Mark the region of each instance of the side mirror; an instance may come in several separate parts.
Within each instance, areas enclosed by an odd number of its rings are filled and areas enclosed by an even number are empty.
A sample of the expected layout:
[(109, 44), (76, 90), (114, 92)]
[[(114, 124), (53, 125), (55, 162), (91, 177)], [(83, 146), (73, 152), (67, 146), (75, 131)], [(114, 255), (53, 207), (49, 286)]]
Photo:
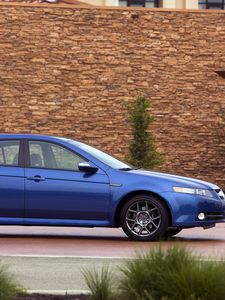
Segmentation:
[(92, 173), (96, 173), (98, 170), (98, 168), (90, 165), (88, 162), (80, 162), (78, 165), (79, 172), (80, 171), (84, 172), (86, 173), (90, 173), (88, 174)]

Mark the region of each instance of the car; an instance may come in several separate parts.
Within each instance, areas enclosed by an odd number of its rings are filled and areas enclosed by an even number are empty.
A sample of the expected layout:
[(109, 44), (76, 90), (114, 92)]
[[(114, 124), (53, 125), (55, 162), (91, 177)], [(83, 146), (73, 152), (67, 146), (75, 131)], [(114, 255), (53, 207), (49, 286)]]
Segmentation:
[(207, 182), (185, 177), (139, 169), (121, 161), (116, 158), (89, 145), (67, 138), (29, 134), (0, 134), (0, 225), (47, 226), (115, 227), (122, 227), (127, 236), (134, 240), (145, 241), (157, 240), (175, 235), (184, 228), (199, 227), (210, 228), (221, 222), (225, 222), (225, 196), (222, 190), (217, 186)]

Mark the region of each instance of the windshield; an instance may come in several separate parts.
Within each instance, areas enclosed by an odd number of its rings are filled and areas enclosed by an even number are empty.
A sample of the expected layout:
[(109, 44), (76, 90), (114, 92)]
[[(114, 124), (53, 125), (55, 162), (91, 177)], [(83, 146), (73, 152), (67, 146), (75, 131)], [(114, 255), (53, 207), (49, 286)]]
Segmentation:
[(83, 150), (98, 160), (111, 167), (115, 169), (119, 169), (128, 170), (132, 169), (132, 166), (123, 162), (112, 156), (108, 154), (93, 147), (86, 144), (81, 143), (76, 141), (71, 140), (71, 144), (72, 144), (79, 148)]

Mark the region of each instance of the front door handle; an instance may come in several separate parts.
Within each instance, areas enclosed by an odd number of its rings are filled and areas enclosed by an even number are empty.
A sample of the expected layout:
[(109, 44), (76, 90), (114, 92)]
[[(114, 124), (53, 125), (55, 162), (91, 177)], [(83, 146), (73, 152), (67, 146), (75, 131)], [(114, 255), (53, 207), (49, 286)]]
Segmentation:
[(36, 176), (28, 177), (27, 176), (27, 180), (32, 180), (36, 182), (43, 181), (45, 180), (45, 178), (40, 176), (41, 175), (34, 175)]

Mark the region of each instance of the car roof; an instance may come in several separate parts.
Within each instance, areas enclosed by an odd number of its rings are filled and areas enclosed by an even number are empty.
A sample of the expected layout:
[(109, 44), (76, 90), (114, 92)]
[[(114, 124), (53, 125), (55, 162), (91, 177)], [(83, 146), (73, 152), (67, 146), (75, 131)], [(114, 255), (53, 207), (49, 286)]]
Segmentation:
[(48, 135), (34, 134), (10, 134), (6, 133), (8, 134), (0, 134), (0, 139), (41, 139), (45, 140), (60, 141), (65, 140), (63, 141), (69, 140), (69, 138), (53, 136)]

